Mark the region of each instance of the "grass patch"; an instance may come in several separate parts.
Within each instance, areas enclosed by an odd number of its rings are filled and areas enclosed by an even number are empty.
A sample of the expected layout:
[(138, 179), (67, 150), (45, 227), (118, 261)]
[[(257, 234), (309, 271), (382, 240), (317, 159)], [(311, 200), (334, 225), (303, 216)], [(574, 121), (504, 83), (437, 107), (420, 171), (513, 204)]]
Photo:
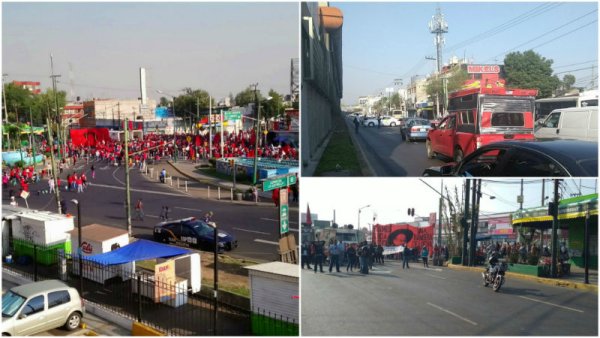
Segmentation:
[(338, 164), (347, 176), (361, 176), (361, 169), (354, 145), (353, 144), (344, 120), (343, 117), (338, 114), (334, 114), (333, 122), (334, 124), (334, 130), (328, 145), (324, 152), (322, 157), (315, 171), (315, 176), (326, 175), (328, 176), (332, 173), (338, 171), (337, 166)]
[[(214, 168), (198, 168), (197, 171), (202, 174), (208, 176), (219, 179), (228, 181), (233, 182), (233, 178), (232, 176), (217, 172), (218, 171)], [(252, 184), (252, 178), (250, 178), (245, 175), (239, 175), (239, 173), (236, 177), (236, 183), (245, 184)]]
[[(250, 298), (250, 289), (246, 286), (242, 285), (224, 284), (219, 279), (219, 290), (241, 296), (246, 298)], [(202, 286), (212, 290), (213, 288), (213, 279), (206, 279), (202, 278)]]

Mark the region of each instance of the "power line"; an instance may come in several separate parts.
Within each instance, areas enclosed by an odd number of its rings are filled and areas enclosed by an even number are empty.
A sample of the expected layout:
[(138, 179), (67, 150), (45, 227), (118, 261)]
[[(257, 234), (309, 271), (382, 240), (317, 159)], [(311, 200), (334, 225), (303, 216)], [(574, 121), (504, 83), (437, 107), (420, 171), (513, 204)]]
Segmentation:
[(574, 23), (578, 20), (582, 18), (590, 15), (597, 12), (597, 10), (594, 10), (590, 12), (576, 18), (568, 22), (553, 29), (535, 37), (510, 49), (493, 57), (494, 58), (490, 58), (493, 59), (499, 56), (504, 55), (516, 49), (536, 40), (546, 36), (549, 34), (554, 32), (566, 26), (570, 25)]
[(547, 44), (555, 41), (565, 36), (575, 32), (581, 29), (593, 24), (597, 22), (597, 20), (594, 20), (581, 26), (563, 34), (556, 37), (550, 40), (533, 47), (529, 48), (532, 49), (532, 50), (538, 48)]
[(461, 42), (454, 45), (445, 50), (450, 51), (461, 48), (470, 44), (474, 42), (483, 40), (498, 34), (532, 18), (540, 15), (563, 4), (561, 3), (545, 3), (534, 8), (502, 24)]
[(560, 72), (554, 73), (554, 75), (557, 75), (561, 74), (574, 72), (583, 70), (587, 70), (590, 69), (595, 68), (595, 66), (591, 66), (589, 67), (581, 68), (569, 70)]
[(595, 59), (593, 60), (591, 60), (577, 63), (565, 65), (557, 66), (552, 67), (554, 68), (554, 69), (567, 67), (572, 66), (584, 64), (590, 63), (594, 62), (595, 63), (599, 60)]

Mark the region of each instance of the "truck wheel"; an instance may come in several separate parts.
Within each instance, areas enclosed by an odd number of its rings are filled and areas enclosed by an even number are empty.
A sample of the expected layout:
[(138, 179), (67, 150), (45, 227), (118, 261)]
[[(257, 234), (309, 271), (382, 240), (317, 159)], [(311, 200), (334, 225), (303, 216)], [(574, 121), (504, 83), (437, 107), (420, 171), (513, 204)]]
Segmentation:
[(456, 147), (454, 154), (454, 162), (461, 162), (463, 159), (463, 153), (461, 149), (457, 148)]
[(428, 138), (426, 141), (427, 158), (432, 159), (435, 157), (435, 151), (434, 153), (431, 146), (431, 142)]

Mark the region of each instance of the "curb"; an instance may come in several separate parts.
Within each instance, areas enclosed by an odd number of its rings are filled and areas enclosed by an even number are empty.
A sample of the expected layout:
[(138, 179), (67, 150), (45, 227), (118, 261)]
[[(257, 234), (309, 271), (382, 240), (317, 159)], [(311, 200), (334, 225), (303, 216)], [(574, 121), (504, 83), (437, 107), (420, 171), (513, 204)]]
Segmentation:
[[(355, 134), (351, 129), (347, 120), (342, 116), (345, 126), (355, 148), (361, 168), (362, 175), (366, 177), (376, 176), (373, 169), (370, 164), (366, 159), (366, 155), (357, 138), (359, 136)], [(359, 126), (360, 131), (361, 126)]]
[[(585, 291), (598, 293), (598, 285), (592, 284), (587, 284), (579, 282), (575, 282), (571, 281), (540, 277), (528, 275), (507, 271), (505, 275), (515, 278), (537, 282), (543, 284), (554, 286), (564, 287), (581, 290)], [(455, 270), (465, 271), (482, 272), (486, 269), (485, 268), (477, 267), (468, 267), (460, 265), (448, 264), (448, 268)]]

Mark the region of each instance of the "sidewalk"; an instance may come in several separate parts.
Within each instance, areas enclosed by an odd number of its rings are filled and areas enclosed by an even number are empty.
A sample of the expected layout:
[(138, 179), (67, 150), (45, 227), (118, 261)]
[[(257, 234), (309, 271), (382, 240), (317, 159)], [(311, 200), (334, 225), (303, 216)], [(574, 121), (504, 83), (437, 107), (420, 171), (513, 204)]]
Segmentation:
[[(153, 180), (158, 180), (158, 174), (162, 168), (171, 168), (174, 170), (168, 171), (168, 176), (172, 177), (172, 186), (176, 187), (179, 181), (179, 189), (185, 189), (185, 181), (187, 185), (188, 192), (192, 192), (195, 197), (212, 199), (220, 187), (222, 193), (222, 198), (218, 199), (225, 202), (243, 205), (255, 205), (273, 207), (272, 192), (264, 192), (259, 189), (258, 192), (260, 199), (258, 203), (252, 201), (242, 200), (231, 200), (231, 192), (233, 188), (233, 182), (213, 177), (202, 173), (201, 170), (197, 169), (200, 165), (188, 160), (178, 160), (176, 163), (168, 159), (167, 161), (148, 165), (148, 168), (154, 168), (152, 177), (148, 176), (146, 177)], [(236, 183), (236, 190), (245, 191), (249, 190), (252, 185)], [(298, 202), (291, 202), (291, 194), (289, 204), (290, 210), (298, 211)], [(208, 189), (211, 187), (212, 191)]]
[[(570, 275), (557, 278), (552, 278), (540, 277), (507, 271), (506, 275), (510, 277), (528, 280), (549, 285), (559, 286), (594, 292), (598, 293), (598, 270), (589, 269), (589, 284), (584, 284), (584, 269), (572, 265)], [(471, 267), (452, 264), (448, 264), (448, 268), (456, 270), (481, 272), (486, 268), (482, 266)]]

